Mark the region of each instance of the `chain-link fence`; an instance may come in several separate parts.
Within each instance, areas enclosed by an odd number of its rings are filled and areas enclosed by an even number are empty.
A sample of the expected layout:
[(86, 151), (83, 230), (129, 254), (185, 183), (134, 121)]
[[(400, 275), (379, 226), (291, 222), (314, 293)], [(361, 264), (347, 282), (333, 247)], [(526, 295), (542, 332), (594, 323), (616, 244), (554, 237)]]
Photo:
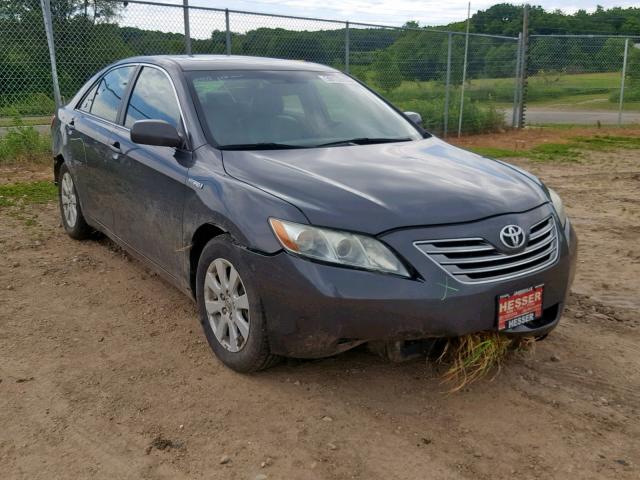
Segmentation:
[[(34, 115), (53, 112), (55, 106), (52, 96), (52, 85), (51, 64), (49, 60), (49, 53), (41, 9), (36, 3), (32, 8), (24, 8), (9, 15), (0, 10), (0, 118), (18, 115)], [(0, 9), (7, 8), (3, 5)]]
[(640, 37), (621, 37), (598, 35), (532, 35), (529, 43), (527, 91), (527, 123), (560, 123), (613, 124), (625, 122), (640, 122)]
[[(639, 38), (532, 36), (526, 42), (514, 37), (473, 33), (467, 38), (463, 32), (448, 32), (425, 28), (403, 28), (340, 21), (284, 16), (135, 0), (126, 1), (40, 0), (44, 8), (49, 4), (53, 49), (48, 49), (43, 12), (48, 12), (36, 1), (9, 1), (0, 5), (0, 117), (49, 115), (54, 111), (56, 87), (63, 101), (71, 97), (92, 74), (115, 60), (138, 55), (165, 54), (235, 54), (306, 60), (325, 64), (350, 73), (381, 93), (400, 108), (421, 113), (427, 129), (439, 133), (495, 131), (512, 124), (520, 126), (525, 112), (529, 123), (611, 123), (633, 120), (640, 115)], [(621, 97), (623, 77), (627, 83)]]

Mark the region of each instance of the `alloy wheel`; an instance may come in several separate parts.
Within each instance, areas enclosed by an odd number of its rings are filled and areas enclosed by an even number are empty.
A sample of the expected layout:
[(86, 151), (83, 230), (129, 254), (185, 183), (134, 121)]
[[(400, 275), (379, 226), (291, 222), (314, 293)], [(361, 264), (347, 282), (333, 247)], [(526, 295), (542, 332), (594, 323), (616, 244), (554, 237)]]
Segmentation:
[(69, 228), (74, 228), (78, 217), (77, 199), (72, 178), (69, 172), (65, 172), (61, 181), (61, 199), (63, 214), (66, 223)]
[(226, 349), (232, 352), (239, 352), (245, 345), (249, 336), (250, 326), (250, 316), (248, 295), (238, 271), (229, 261), (218, 257), (209, 266), (205, 275), (204, 288), (204, 301), (209, 323), (218, 342)]

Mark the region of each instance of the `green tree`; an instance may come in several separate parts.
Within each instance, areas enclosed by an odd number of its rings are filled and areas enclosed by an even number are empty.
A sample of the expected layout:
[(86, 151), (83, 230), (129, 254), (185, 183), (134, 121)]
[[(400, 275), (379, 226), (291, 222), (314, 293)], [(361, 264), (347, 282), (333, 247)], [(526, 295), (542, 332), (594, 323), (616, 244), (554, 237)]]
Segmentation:
[(376, 54), (376, 57), (372, 67), (373, 72), (372, 77), (374, 84), (386, 92), (388, 92), (400, 86), (402, 79), (402, 75), (396, 59), (390, 52), (384, 50)]
[(484, 76), (491, 78), (507, 77), (515, 75), (515, 65), (517, 53), (517, 46), (514, 42), (508, 43), (505, 42), (501, 45), (491, 47), (485, 54)]
[[(113, 21), (124, 7), (124, 1), (123, 3), (106, 0), (50, 0), (50, 5), (52, 17), (56, 22), (65, 21), (77, 16), (81, 15), (92, 20), (92, 23)], [(36, 12), (40, 16), (41, 8), (40, 0), (3, 0), (0, 4), (0, 19), (20, 19)]]
[(640, 44), (635, 44), (634, 46), (635, 41), (630, 41), (630, 47), (628, 55), (627, 75), (631, 82), (635, 85), (640, 89)]
[(625, 40), (621, 38), (609, 38), (604, 43), (595, 56), (595, 62), (597, 65), (599, 71), (614, 71), (621, 67), (623, 62)]

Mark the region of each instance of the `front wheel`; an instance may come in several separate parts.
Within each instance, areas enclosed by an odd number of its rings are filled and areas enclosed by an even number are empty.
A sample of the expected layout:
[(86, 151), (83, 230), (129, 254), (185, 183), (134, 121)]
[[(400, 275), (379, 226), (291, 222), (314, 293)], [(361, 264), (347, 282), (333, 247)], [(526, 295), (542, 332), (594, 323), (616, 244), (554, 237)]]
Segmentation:
[(58, 191), (59, 203), (63, 226), (68, 235), (73, 238), (79, 240), (87, 238), (91, 235), (92, 231), (91, 227), (86, 222), (80, 204), (77, 191), (71, 174), (67, 166), (63, 163), (59, 170)]
[(208, 343), (217, 357), (227, 366), (239, 372), (247, 373), (267, 368), (276, 362), (277, 357), (271, 354), (269, 349), (265, 321), (258, 292), (253, 284), (252, 277), (237, 249), (233, 244), (229, 235), (221, 235), (211, 240), (204, 248), (198, 264), (196, 280), (196, 292), (199, 315)]

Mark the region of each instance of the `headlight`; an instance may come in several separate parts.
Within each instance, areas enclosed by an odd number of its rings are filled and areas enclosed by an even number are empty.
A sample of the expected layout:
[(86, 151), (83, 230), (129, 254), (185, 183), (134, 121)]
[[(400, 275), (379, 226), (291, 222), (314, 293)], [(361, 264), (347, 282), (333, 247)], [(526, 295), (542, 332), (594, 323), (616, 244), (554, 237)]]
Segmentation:
[(559, 195), (553, 190), (549, 188), (548, 191), (553, 205), (562, 226), (564, 227), (566, 223), (567, 218), (563, 203)]
[(400, 275), (407, 277), (411, 276), (407, 270), (394, 254), (384, 245), (374, 238), (350, 233), (309, 226), (271, 218), (269, 221), (276, 236), (285, 249), (293, 253), (327, 262)]

